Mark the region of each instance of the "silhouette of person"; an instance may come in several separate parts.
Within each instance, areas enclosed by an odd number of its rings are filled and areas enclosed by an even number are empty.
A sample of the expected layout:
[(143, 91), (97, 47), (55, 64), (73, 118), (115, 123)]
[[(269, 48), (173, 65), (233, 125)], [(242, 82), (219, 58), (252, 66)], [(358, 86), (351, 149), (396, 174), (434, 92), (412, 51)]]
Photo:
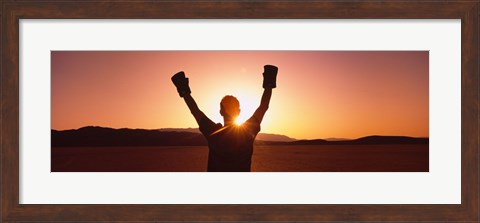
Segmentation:
[(253, 152), (253, 144), (256, 136), (260, 130), (260, 125), (265, 114), (268, 109), (272, 93), (272, 89), (276, 87), (276, 79), (278, 68), (272, 65), (264, 65), (263, 84), (264, 91), (262, 96), (260, 105), (249, 119), (244, 123), (236, 126), (235, 121), (240, 113), (240, 106), (239, 102), (234, 96), (228, 95), (223, 98), (220, 103), (220, 113), (223, 117), (224, 121), (224, 126), (220, 123), (215, 123), (206, 116), (198, 107), (195, 101), (191, 95), (188, 79), (183, 71), (177, 73), (172, 77), (172, 81), (175, 85), (179, 94), (184, 100), (199, 126), (201, 132), (207, 140), (209, 149), (207, 171), (212, 172), (247, 172), (251, 170), (251, 160)]

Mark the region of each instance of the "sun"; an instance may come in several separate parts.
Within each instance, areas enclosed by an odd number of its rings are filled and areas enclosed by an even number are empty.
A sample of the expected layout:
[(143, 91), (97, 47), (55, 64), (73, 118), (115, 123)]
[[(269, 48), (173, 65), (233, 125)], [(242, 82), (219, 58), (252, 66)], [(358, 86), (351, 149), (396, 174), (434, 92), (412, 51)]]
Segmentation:
[(239, 92), (235, 95), (238, 99), (240, 103), (240, 107), (241, 111), (240, 110), (240, 115), (236, 118), (235, 123), (240, 126), (252, 116), (259, 104), (261, 94), (260, 96), (252, 95), (254, 94), (253, 92), (248, 94), (244, 91), (243, 94)]
[(235, 121), (235, 125), (240, 126), (243, 124), (243, 120), (242, 122), (238, 117)]

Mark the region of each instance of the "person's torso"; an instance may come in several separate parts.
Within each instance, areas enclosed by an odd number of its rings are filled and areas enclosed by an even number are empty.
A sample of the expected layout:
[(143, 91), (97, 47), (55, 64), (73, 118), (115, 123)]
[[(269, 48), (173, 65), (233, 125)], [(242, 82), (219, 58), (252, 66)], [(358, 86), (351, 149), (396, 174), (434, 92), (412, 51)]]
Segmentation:
[(207, 138), (209, 146), (209, 154), (208, 171), (219, 171), (223, 172), (232, 171), (250, 171), (251, 160), (253, 153), (253, 145), (256, 134), (251, 131), (247, 126), (237, 126), (233, 125), (225, 127), (219, 125), (217, 130)]

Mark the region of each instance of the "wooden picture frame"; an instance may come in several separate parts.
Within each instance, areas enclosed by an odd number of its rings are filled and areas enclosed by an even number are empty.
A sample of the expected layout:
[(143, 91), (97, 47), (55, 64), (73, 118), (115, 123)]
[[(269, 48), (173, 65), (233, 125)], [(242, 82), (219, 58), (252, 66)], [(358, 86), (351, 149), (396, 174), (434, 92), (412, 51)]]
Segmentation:
[[(0, 2), (1, 12), (0, 32), (2, 37), (1, 42), (1, 128), (0, 132), (1, 148), (1, 222), (11, 222), (100, 221), (251, 221), (444, 221), (479, 221), (479, 62), (479, 21), (480, 3), (476, 1), (371, 1), (311, 2), (267, 1), (202, 1), (198, 2), (182, 1), (139, 2), (119, 1), (22, 1), (7, 0)], [(461, 19), (461, 88), (461, 204), (409, 205), (301, 205), (286, 204), (282, 205), (89, 205), (19, 205), (19, 19)]]

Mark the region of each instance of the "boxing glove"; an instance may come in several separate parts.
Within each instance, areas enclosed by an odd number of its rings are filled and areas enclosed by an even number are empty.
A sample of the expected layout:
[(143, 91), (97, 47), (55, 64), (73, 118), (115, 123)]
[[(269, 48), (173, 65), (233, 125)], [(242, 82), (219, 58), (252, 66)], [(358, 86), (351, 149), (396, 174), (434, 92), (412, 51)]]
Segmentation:
[(192, 92), (191, 91), (189, 87), (189, 83), (188, 78), (185, 77), (185, 73), (182, 71), (181, 71), (173, 75), (171, 79), (174, 84), (175, 85), (180, 96), (181, 97), (185, 97), (183, 96), (188, 95)]
[(263, 79), (263, 88), (276, 88), (276, 78), (278, 70), (279, 69), (275, 66), (271, 65), (265, 65), (264, 68)]

